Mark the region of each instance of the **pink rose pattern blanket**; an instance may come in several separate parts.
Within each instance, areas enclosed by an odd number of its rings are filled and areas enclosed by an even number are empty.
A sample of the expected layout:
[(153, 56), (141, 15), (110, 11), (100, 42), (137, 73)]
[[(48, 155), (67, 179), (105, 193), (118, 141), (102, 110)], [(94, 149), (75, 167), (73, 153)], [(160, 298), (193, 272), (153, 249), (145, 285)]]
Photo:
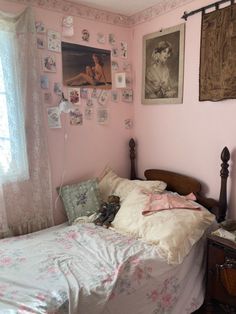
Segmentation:
[(178, 314), (191, 313), (200, 306), (203, 300), (203, 293), (202, 284), (203, 274), (201, 267), (203, 252), (203, 243), (198, 243), (195, 249), (187, 257), (182, 265), (174, 266), (168, 265), (159, 257), (157, 247), (145, 243), (139, 240), (119, 234), (112, 230), (90, 224), (80, 224), (71, 226), (63, 225), (25, 236), (6, 239), (0, 241), (0, 314), (7, 314), (68, 314), (121, 314), (144, 314), (171, 313)]

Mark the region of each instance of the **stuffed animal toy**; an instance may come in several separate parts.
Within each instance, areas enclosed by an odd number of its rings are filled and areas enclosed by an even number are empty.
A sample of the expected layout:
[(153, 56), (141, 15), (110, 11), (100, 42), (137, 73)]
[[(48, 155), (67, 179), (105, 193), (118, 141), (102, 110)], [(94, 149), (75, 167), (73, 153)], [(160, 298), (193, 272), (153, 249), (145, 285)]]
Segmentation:
[(120, 199), (118, 196), (114, 195), (109, 195), (108, 198), (107, 202), (103, 202), (101, 205), (100, 210), (99, 209), (100, 214), (96, 220), (93, 222), (97, 225), (104, 226), (107, 228), (109, 228), (117, 213), (120, 207)]

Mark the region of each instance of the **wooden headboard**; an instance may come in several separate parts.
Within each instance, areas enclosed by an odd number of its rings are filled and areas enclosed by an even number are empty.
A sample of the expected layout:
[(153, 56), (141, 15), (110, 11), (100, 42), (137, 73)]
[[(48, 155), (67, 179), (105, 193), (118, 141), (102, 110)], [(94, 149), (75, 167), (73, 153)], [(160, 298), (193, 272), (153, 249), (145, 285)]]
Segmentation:
[[(171, 191), (176, 192), (182, 195), (186, 195), (192, 192), (196, 195), (197, 201), (199, 203), (215, 214), (216, 218), (218, 222), (225, 220), (227, 209), (227, 180), (229, 173), (228, 169), (229, 165), (230, 154), (228, 149), (226, 146), (221, 153), (221, 169), (220, 173), (221, 179), (221, 186), (220, 191), (219, 200), (217, 200), (203, 196), (201, 193), (201, 186), (200, 182), (196, 179), (182, 174), (173, 172), (166, 170), (153, 169), (149, 169), (144, 172), (145, 177), (149, 180), (158, 180), (163, 181), (167, 183), (167, 190)], [(135, 157), (136, 159), (135, 143), (134, 139), (129, 140), (130, 154), (131, 168), (130, 179), (138, 179), (135, 168)]]

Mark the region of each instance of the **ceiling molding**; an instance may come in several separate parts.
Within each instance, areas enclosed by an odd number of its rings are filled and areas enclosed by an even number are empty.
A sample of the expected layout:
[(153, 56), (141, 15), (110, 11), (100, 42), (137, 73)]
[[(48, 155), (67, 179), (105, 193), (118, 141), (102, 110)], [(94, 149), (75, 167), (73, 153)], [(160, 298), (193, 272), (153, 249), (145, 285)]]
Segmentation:
[(131, 16), (127, 16), (93, 8), (83, 5), (62, 0), (8, 0), (8, 2), (15, 2), (23, 4), (27, 6), (31, 5), (45, 9), (56, 11), (62, 13), (66, 15), (78, 16), (79, 17), (104, 23), (116, 25), (124, 27), (131, 27), (151, 20), (176, 8), (188, 3), (195, 1), (196, 0), (173, 0), (169, 1), (165, 0), (161, 0), (158, 4), (142, 11)]

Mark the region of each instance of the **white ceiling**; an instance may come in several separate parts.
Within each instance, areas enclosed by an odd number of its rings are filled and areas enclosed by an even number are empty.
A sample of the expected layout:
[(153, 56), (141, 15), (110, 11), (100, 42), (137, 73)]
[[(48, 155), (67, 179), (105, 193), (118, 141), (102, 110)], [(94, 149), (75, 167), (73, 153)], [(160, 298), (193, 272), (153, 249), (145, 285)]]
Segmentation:
[(73, 2), (79, 4), (88, 6), (92, 8), (108, 11), (114, 13), (130, 16), (150, 7), (158, 4), (161, 0), (69, 0), (69, 2)]

